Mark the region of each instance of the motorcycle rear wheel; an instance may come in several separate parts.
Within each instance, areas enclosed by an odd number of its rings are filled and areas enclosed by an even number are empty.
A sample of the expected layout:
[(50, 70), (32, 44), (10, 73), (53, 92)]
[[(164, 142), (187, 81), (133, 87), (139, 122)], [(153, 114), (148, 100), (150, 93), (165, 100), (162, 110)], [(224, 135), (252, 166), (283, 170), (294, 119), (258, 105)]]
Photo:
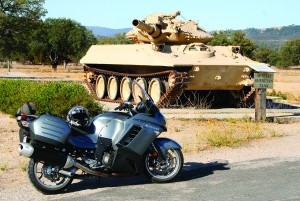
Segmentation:
[(161, 183), (170, 181), (171, 180), (178, 175), (178, 174), (181, 170), (183, 165), (183, 155), (180, 149), (169, 149), (166, 156), (166, 160), (162, 160), (159, 156), (152, 156), (150, 153), (146, 155), (145, 160), (145, 170), (146, 174), (151, 180), (153, 182)]
[(54, 166), (43, 162), (32, 159), (31, 159), (28, 166), (28, 175), (30, 180), (36, 189), (44, 194), (55, 194), (63, 191), (72, 183), (73, 179), (73, 178), (65, 176), (60, 174), (56, 171), (53, 171)]

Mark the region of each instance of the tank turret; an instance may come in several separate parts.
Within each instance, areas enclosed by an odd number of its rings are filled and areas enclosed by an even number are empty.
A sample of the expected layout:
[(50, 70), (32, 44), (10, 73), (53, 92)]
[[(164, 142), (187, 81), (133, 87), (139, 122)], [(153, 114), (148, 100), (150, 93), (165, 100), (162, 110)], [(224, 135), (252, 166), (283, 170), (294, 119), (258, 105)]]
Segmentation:
[(161, 36), (161, 30), (155, 25), (149, 25), (139, 20), (135, 19), (134, 19), (132, 23), (133, 25), (134, 26), (143, 31), (147, 32), (147, 34), (153, 38), (153, 39), (158, 38)]
[(156, 45), (163, 44), (177, 44), (200, 43), (205, 43), (211, 40), (212, 36), (203, 29), (199, 28), (197, 22), (190, 20), (179, 20), (175, 18), (181, 14), (178, 10), (177, 12), (169, 14), (157, 13), (151, 15), (140, 21), (140, 20), (135, 19), (132, 21), (133, 29), (126, 34), (129, 39), (135, 43), (152, 43)]

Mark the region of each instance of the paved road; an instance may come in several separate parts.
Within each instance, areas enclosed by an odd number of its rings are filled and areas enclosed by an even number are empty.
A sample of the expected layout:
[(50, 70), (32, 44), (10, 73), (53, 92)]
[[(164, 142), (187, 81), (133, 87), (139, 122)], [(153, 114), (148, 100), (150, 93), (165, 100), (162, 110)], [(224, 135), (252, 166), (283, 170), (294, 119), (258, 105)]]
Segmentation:
[(73, 184), (63, 196), (53, 197), (53, 200), (60, 200), (64, 201), (79, 200), (83, 201), (88, 200), (209, 200), (214, 201), (235, 200), (244, 201), (251, 200), (255, 201), (262, 200), (300, 200), (300, 158), (290, 158), (285, 160), (277, 158), (264, 159), (232, 164), (228, 164), (220, 161), (207, 164), (195, 163), (185, 163), (184, 170), (175, 182), (164, 184), (157, 184), (147, 183), (145, 179), (141, 177), (136, 177), (117, 179), (102, 179), (92, 178)]

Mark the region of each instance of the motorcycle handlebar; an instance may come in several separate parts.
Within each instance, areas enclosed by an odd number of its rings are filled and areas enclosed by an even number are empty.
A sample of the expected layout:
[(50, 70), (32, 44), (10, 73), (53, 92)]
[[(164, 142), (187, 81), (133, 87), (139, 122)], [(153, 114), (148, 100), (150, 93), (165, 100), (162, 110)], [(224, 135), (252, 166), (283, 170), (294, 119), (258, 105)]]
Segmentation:
[(113, 110), (120, 110), (120, 112), (123, 108), (122, 105), (120, 105)]
[(118, 111), (127, 110), (130, 115), (132, 116), (136, 114), (136, 111), (133, 110), (134, 107), (131, 102), (127, 102), (128, 101), (121, 103), (117, 108), (116, 106), (115, 110), (120, 110)]
[(128, 101), (121, 103), (117, 108), (116, 106), (115, 110), (121, 110), (119, 111), (126, 109), (130, 109), (134, 108), (134, 107), (131, 102), (126, 102)]

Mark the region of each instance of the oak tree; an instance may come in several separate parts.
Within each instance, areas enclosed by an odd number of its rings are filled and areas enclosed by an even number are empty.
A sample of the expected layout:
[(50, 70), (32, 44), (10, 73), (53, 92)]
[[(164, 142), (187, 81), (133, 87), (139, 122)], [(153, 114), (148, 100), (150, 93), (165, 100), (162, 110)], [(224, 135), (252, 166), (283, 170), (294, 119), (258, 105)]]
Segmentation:
[(46, 10), (41, 6), (44, 4), (44, 0), (24, 0), (20, 1), (14, 0), (0, 0), (0, 54), (3, 58), (8, 60), (8, 66), (10, 70), (12, 58), (16, 56), (21, 54), (25, 55), (27, 51), (27, 44), (30, 40), (31, 35), (31, 31), (35, 29), (42, 16), (46, 15)]

